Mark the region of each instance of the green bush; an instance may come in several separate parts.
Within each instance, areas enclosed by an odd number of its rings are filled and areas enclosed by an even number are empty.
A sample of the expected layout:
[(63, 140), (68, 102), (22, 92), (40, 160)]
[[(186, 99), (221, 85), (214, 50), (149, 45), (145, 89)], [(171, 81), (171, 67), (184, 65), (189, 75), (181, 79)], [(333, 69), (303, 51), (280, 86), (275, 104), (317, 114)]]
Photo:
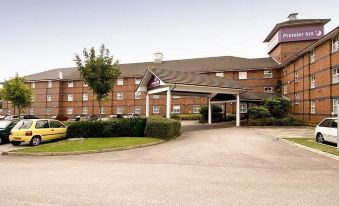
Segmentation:
[(183, 114), (179, 115), (172, 115), (171, 117), (172, 119), (183, 120), (200, 120), (202, 118), (201, 114)]
[(168, 119), (161, 117), (151, 117), (147, 119), (145, 131), (145, 136), (148, 137), (155, 137), (165, 139), (170, 139), (176, 137), (180, 135), (180, 132), (181, 124), (179, 120), (172, 119)]
[[(222, 112), (222, 108), (218, 105), (216, 105), (212, 104), (212, 121), (220, 121), (220, 118), (221, 120), (223, 115)], [(200, 112), (201, 116), (201, 120), (206, 121), (208, 120), (208, 107), (206, 106), (201, 106)]]
[(303, 121), (299, 120), (292, 116), (287, 116), (289, 117), (281, 118), (274, 118), (272, 117), (255, 119), (251, 119), (247, 121), (247, 125), (250, 126), (302, 126), (306, 124)]
[(235, 121), (236, 119), (236, 114), (230, 113), (231, 114), (226, 114), (225, 118), (224, 116), (224, 121)]
[(249, 108), (249, 112), (248, 110), (251, 119), (261, 119), (270, 117), (271, 115), (269, 111), (266, 107), (262, 106), (257, 106), (255, 107), (254, 107), (250, 109)]
[(140, 118), (133, 118), (129, 119), (116, 119), (109, 121), (88, 121), (72, 122), (67, 128), (67, 138), (84, 137), (84, 138), (91, 137), (126, 137), (143, 136), (144, 131), (146, 124), (146, 119)]
[(290, 106), (291, 108), (290, 101), (281, 97), (275, 96), (273, 97), (271, 97), (264, 99), (263, 104), (264, 107), (267, 108), (271, 115), (275, 118), (283, 118), (287, 117), (290, 111)]

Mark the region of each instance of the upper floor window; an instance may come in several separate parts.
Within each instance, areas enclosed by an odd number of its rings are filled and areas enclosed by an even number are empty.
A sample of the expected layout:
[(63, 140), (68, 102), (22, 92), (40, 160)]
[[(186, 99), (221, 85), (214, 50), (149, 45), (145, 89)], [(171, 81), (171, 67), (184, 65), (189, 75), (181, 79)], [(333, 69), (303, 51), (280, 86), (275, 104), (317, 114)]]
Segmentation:
[(31, 102), (35, 102), (36, 97), (34, 96), (36, 95), (32, 95), (31, 98)]
[(339, 83), (339, 68), (336, 68), (332, 70), (332, 83)]
[(70, 88), (74, 86), (73, 81), (68, 81), (68, 87)]
[(69, 101), (73, 101), (73, 94), (68, 94), (67, 99)]
[(338, 109), (337, 111), (338, 108), (337, 108), (339, 105), (339, 98), (335, 98), (337, 99), (333, 99), (333, 113), (336, 114), (337, 114)]
[(222, 72), (217, 72), (215, 75), (218, 77), (224, 77), (224, 73)]
[(288, 85), (286, 83), (283, 87), (283, 94), (286, 95), (287, 95), (288, 91)]
[(239, 79), (247, 79), (247, 72), (245, 71), (241, 71), (243, 72), (239, 72)]
[(310, 53), (310, 63), (311, 63), (315, 62), (315, 53), (313, 49)]
[(136, 77), (135, 80), (135, 84), (140, 84), (141, 80), (141, 77)]
[(264, 92), (267, 93), (272, 93), (273, 91), (273, 87), (264, 87)]
[(299, 94), (295, 94), (294, 97), (294, 102), (295, 104), (299, 104)]
[(272, 70), (264, 70), (264, 78), (272, 78), (273, 74), (272, 75)]
[(117, 92), (117, 100), (123, 100), (123, 92)]
[(311, 114), (315, 114), (316, 112), (316, 106), (315, 101), (310, 101), (310, 105), (311, 111), (310, 110)]
[(283, 75), (287, 75), (288, 69), (287, 67), (284, 67), (283, 71)]
[(173, 106), (173, 113), (176, 114), (180, 114), (180, 105), (177, 105)]
[(88, 94), (83, 94), (83, 101), (88, 101)]
[(299, 72), (297, 70), (294, 74), (294, 81), (297, 82), (298, 82)]
[(247, 113), (247, 104), (245, 103), (240, 103), (240, 113)]
[(136, 93), (135, 91), (135, 99), (141, 99), (141, 92), (137, 91)]
[(36, 83), (35, 82), (31, 82), (31, 88), (35, 88), (36, 87)]
[(337, 36), (333, 38), (332, 41), (332, 52), (335, 52), (339, 50), (338, 36)]
[(88, 87), (88, 84), (84, 82), (83, 83), (83, 87)]
[(201, 106), (199, 105), (193, 105), (193, 113), (200, 113)]
[(48, 102), (52, 101), (52, 95), (47, 95), (47, 100)]
[(141, 112), (141, 106), (135, 106), (134, 111), (135, 114), (140, 114)]
[(118, 78), (117, 81), (117, 85), (123, 85), (124, 83), (123, 78)]
[(310, 86), (311, 88), (315, 88), (315, 75), (312, 75), (310, 78)]
[(52, 81), (48, 81), (47, 84), (47, 88), (52, 88), (53, 84), (53, 82)]

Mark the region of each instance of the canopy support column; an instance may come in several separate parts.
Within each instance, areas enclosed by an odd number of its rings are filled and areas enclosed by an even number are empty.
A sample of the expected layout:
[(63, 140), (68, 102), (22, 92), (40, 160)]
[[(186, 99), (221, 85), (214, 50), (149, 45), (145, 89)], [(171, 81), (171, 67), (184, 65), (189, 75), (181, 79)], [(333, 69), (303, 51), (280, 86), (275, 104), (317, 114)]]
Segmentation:
[(236, 126), (239, 127), (240, 125), (240, 94), (237, 94), (236, 97)]
[(171, 92), (170, 88), (168, 88), (167, 93), (166, 109), (166, 118), (169, 118), (167, 119), (171, 118)]
[(150, 110), (149, 106), (150, 108), (149, 101), (149, 95), (147, 91), (146, 98), (146, 117), (149, 117), (149, 108)]
[(211, 98), (208, 98), (208, 124), (211, 124), (212, 122), (212, 109)]

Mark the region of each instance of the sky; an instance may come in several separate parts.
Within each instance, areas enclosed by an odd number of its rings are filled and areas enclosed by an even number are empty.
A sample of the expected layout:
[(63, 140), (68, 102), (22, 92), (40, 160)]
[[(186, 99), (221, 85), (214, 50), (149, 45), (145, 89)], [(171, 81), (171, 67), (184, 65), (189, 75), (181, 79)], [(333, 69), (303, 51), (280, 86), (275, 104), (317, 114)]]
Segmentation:
[(325, 26), (325, 33), (339, 25), (339, 0), (316, 1), (312, 0), (286, 0), (280, 1), (264, 0), (250, 1), (238, 0), (234, 1), (224, 0), (169, 0), (76, 0), (0, 0), (0, 81), (11, 78), (17, 73), (22, 76), (50, 69), (76, 66), (73, 61), (75, 53), (81, 53), (83, 48), (98, 47), (103, 43), (120, 63), (127, 63), (153, 61), (153, 54), (158, 51), (162, 52), (165, 60), (219, 56), (236, 56), (250, 58), (267, 57), (267, 45), (262, 42), (276, 24), (287, 20), (288, 13), (299, 12), (298, 18), (329, 18), (333, 20)]

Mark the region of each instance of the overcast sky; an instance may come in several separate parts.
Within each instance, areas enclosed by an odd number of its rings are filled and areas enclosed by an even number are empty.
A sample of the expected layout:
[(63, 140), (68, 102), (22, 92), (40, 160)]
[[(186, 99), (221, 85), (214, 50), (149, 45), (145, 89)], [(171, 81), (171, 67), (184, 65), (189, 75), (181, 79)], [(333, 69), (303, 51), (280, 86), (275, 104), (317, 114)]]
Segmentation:
[(164, 60), (230, 55), (250, 58), (267, 56), (267, 46), (262, 42), (275, 24), (287, 20), (288, 13), (299, 12), (299, 18), (331, 18), (332, 20), (325, 28), (326, 33), (339, 25), (339, 0), (318, 1), (308, 0), (259, 1), (239, 0), (234, 1), (192, 0), (120, 0), (54, 0), (0, 0), (0, 80), (7, 79), (15, 74), (26, 75), (49, 69), (74, 66), (73, 58), (75, 53), (80, 53), (84, 47), (98, 47), (103, 43), (110, 49), (112, 54), (122, 63), (152, 61), (154, 52), (159, 51), (164, 52)]

